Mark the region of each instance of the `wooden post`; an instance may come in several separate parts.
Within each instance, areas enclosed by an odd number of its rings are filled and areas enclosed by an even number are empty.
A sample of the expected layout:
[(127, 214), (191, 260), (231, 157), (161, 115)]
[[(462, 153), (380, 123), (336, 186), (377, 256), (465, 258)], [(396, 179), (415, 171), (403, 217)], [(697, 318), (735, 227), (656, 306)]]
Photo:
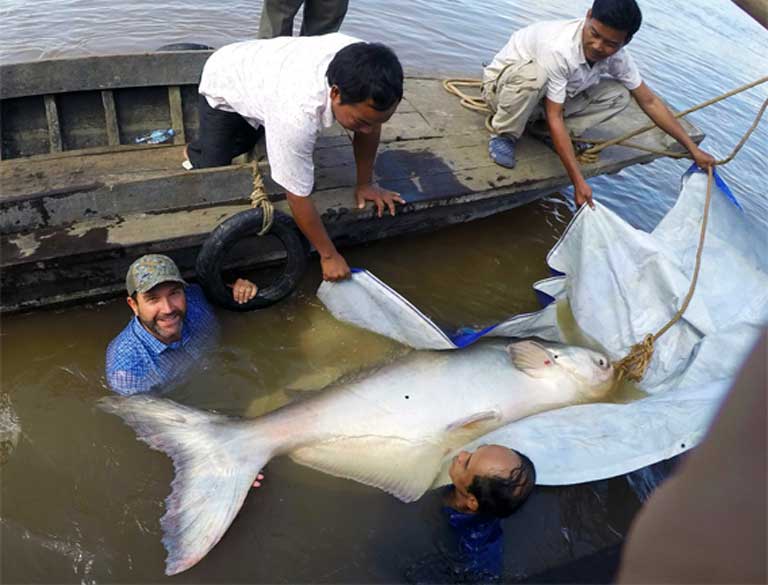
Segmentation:
[(171, 125), (175, 133), (174, 138), (174, 144), (185, 144), (186, 140), (184, 126), (183, 112), (181, 94), (179, 86), (169, 86), (168, 90), (171, 119)]
[(50, 153), (63, 151), (61, 131), (55, 95), (44, 95), (44, 102), (48, 127), (49, 141)]
[(114, 97), (112, 90), (102, 90), (101, 93), (104, 110), (108, 145), (112, 146), (116, 146), (120, 144), (119, 128)]

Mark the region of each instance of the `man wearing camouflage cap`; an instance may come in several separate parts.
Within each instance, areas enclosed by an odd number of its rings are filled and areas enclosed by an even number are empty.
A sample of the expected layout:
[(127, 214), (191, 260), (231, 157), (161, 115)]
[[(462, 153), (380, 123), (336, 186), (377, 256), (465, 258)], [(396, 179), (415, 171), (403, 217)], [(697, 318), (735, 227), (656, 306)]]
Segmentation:
[[(144, 392), (163, 387), (176, 380), (214, 345), (218, 336), (218, 323), (199, 286), (186, 284), (176, 264), (167, 255), (149, 254), (137, 259), (130, 267), (126, 276), (127, 302), (135, 316), (121, 333), (109, 344), (106, 357), (106, 371), (108, 384), (115, 392), (126, 395)], [(235, 300), (246, 303), (258, 292), (255, 284), (239, 278), (232, 287)]]

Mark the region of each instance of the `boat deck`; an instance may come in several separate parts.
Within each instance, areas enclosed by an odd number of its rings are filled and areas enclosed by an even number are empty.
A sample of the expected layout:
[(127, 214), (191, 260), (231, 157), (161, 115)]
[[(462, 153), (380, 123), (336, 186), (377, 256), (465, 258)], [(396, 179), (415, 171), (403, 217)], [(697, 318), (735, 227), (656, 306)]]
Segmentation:
[[(193, 276), (195, 254), (207, 234), (225, 218), (247, 208), (253, 179), (250, 163), (189, 172), (181, 168), (183, 144), (143, 146), (107, 144), (0, 160), (0, 252), (2, 260), (2, 311), (8, 312), (122, 294), (124, 274), (131, 261), (145, 252), (162, 252), (173, 256), (187, 276)], [(488, 158), (484, 115), (462, 108), (456, 98), (443, 90), (439, 79), (409, 77), (406, 81), (406, 96), (395, 115), (384, 127), (375, 172), (378, 184), (401, 193), (406, 202), (395, 217), (376, 218), (371, 208), (357, 210), (354, 205), (355, 169), (350, 135), (338, 125), (329, 129), (319, 140), (315, 154), (316, 190), (312, 196), (333, 239), (342, 246), (413, 231), (423, 231), (491, 215), (526, 203), (570, 184), (556, 154), (540, 141), (524, 136), (518, 150), (519, 162), (513, 170), (498, 166)], [(628, 165), (650, 162), (658, 156), (623, 147), (611, 147), (602, 153), (600, 162), (583, 167), (586, 176), (617, 172)], [(634, 102), (625, 112), (592, 131), (597, 138), (613, 137), (649, 122)], [(269, 196), (279, 210), (289, 212), (281, 188), (269, 180), (269, 165), (265, 157), (259, 162)], [(653, 148), (669, 148), (672, 140), (656, 129), (633, 140)], [(186, 141), (196, 137), (196, 119), (190, 118), (184, 123)], [(686, 129), (698, 141), (704, 136), (687, 122)], [(156, 121), (144, 131), (164, 127)], [(261, 258), (274, 257), (274, 249)]]

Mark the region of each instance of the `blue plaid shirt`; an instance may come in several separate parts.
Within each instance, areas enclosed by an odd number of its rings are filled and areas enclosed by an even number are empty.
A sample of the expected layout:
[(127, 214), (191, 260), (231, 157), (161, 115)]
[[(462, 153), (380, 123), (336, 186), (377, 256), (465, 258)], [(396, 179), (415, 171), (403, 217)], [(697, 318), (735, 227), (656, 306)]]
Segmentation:
[(181, 339), (170, 344), (163, 343), (146, 330), (135, 315), (125, 328), (108, 346), (106, 356), (106, 373), (108, 383), (112, 390), (124, 396), (163, 388), (180, 377), (209, 350), (214, 346), (217, 340), (219, 329), (217, 321), (199, 286), (190, 285), (185, 288), (187, 304), (187, 312), (183, 323)]

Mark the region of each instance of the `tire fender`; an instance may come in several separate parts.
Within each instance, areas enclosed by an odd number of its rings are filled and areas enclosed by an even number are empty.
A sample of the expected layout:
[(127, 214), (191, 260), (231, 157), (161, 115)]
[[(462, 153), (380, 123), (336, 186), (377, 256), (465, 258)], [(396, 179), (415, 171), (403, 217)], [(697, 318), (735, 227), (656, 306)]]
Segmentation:
[(270, 234), (278, 238), (285, 248), (287, 255), (287, 263), (283, 272), (277, 280), (268, 286), (260, 287), (255, 297), (246, 303), (240, 304), (232, 298), (232, 289), (227, 286), (222, 277), (222, 268), (224, 260), (233, 246), (244, 237), (255, 234), (262, 229), (263, 213), (260, 207), (240, 212), (227, 219), (213, 230), (201, 248), (196, 261), (196, 272), (199, 281), (209, 299), (214, 303), (229, 310), (240, 311), (249, 311), (270, 306), (286, 297), (294, 291), (306, 270), (309, 249), (306, 241), (291, 218), (282, 212), (275, 211)]

